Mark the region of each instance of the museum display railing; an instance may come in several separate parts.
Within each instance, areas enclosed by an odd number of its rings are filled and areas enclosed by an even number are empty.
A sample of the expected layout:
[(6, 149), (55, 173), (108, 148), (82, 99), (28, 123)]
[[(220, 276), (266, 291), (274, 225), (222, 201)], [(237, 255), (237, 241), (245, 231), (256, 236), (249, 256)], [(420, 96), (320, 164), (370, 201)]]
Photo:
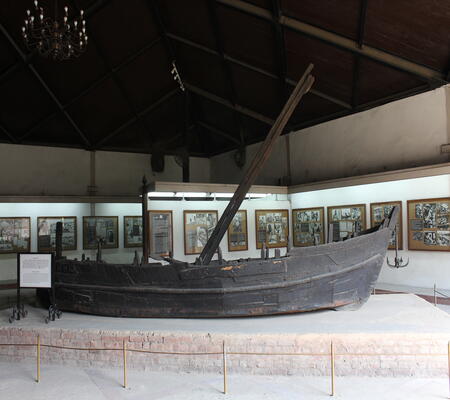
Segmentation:
[(227, 394), (227, 358), (237, 355), (242, 356), (290, 356), (329, 357), (330, 389), (330, 395), (335, 396), (335, 363), (336, 357), (359, 357), (363, 356), (367, 357), (396, 357), (400, 356), (419, 357), (448, 357), (448, 372), (450, 381), (450, 340), (447, 345), (447, 353), (379, 353), (375, 352), (371, 353), (360, 353), (336, 352), (336, 348), (332, 340), (328, 347), (324, 352), (317, 353), (307, 352), (257, 352), (227, 351), (225, 341), (222, 342), (222, 351), (206, 352), (181, 352), (139, 349), (129, 348), (125, 340), (122, 341), (122, 347), (111, 348), (107, 347), (100, 348), (90, 347), (76, 347), (47, 344), (42, 344), (38, 334), (36, 338), (36, 343), (0, 343), (0, 347), (36, 347), (36, 382), (40, 382), (41, 376), (41, 348), (70, 350), (83, 351), (115, 351), (122, 352), (123, 388), (127, 388), (127, 361), (128, 353), (142, 353), (164, 355), (189, 356), (210, 356), (212, 355), (221, 356), (222, 360), (223, 389), (223, 393)]
[(438, 303), (438, 299), (437, 295), (439, 294), (443, 298), (450, 299), (450, 296), (447, 295), (438, 290), (437, 291), (437, 286), (438, 285), (434, 284), (433, 291), (434, 304), (436, 307)]

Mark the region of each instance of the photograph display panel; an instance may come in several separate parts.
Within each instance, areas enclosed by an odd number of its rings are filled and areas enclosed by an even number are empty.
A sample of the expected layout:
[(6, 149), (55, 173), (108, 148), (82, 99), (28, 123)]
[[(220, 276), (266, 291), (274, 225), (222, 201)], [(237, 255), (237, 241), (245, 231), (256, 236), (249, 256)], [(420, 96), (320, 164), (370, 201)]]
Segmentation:
[[(389, 201), (391, 202), (371, 203), (370, 206), (370, 215), (371, 227), (377, 227), (382, 223), (384, 219), (389, 217), (390, 213), (395, 206), (399, 206), (399, 213), (397, 221), (397, 233), (398, 249), (401, 250), (403, 249), (403, 235), (402, 212), (402, 201)], [(390, 239), (388, 249), (395, 250), (395, 232), (393, 231)]]
[(248, 238), (247, 215), (247, 210), (238, 210), (229, 226), (228, 231), (228, 251), (243, 251), (248, 250)]
[(287, 247), (288, 243), (289, 228), (288, 217), (288, 210), (255, 210), (256, 238), (256, 245), (257, 249), (261, 249), (264, 242), (268, 248)]
[(324, 222), (324, 207), (318, 207), (316, 208), (310, 208), (296, 209), (292, 210), (293, 241), (293, 245), (297, 247), (303, 247), (317, 245), (325, 243)]
[(169, 256), (169, 254), (173, 254), (173, 234), (172, 215), (172, 211), (157, 211), (153, 210), (148, 212), (149, 218), (149, 226), (150, 254), (153, 254), (161, 256)]
[(22, 252), (30, 252), (30, 217), (0, 217), (0, 254)]
[(365, 204), (354, 204), (356, 205), (334, 206), (327, 208), (328, 218), (328, 224), (332, 225), (333, 233), (333, 241), (339, 241), (344, 239), (354, 233), (362, 231), (366, 229), (366, 208)]
[(218, 221), (218, 214), (217, 210), (200, 211), (190, 210), (184, 210), (184, 222), (185, 244), (185, 254), (188, 255), (201, 253), (213, 231)]
[(450, 251), (450, 198), (439, 198), (433, 199), (410, 200), (407, 202), (408, 206), (408, 250), (415, 250), (442, 251)]
[(139, 247), (143, 247), (143, 227), (142, 216), (124, 216), (124, 248)]
[(98, 240), (102, 240), (102, 249), (114, 248), (118, 248), (118, 216), (107, 216), (109, 217), (102, 216), (94, 217), (83, 217), (83, 249), (96, 249), (98, 245)]
[(56, 226), (57, 222), (62, 222), (62, 226), (63, 230), (62, 235), (62, 251), (77, 250), (77, 219), (74, 215), (69, 217), (37, 217), (38, 233), (37, 247), (39, 252), (47, 252), (56, 250)]

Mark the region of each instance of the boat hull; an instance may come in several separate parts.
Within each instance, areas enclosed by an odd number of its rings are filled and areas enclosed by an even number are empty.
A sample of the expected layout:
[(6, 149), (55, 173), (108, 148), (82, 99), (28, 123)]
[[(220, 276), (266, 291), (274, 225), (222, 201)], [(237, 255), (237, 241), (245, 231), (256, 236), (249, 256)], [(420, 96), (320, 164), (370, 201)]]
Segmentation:
[(358, 307), (368, 299), (378, 277), (385, 255), (391, 232), (388, 227), (341, 242), (306, 248), (294, 248), (288, 257), (264, 260), (260, 259), (215, 263), (205, 266), (195, 266), (182, 262), (174, 262), (167, 265), (147, 265), (139, 266), (76, 261), (61, 259), (57, 261), (55, 281), (57, 306), (63, 310), (118, 317), (231, 317), (282, 314), (343, 307)]

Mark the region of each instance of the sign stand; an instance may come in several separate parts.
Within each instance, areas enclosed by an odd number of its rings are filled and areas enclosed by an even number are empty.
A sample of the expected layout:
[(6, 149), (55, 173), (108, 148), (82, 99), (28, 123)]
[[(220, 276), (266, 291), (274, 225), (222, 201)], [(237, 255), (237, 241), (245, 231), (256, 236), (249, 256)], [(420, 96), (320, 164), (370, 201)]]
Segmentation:
[(56, 317), (60, 318), (62, 314), (56, 305), (56, 301), (54, 284), (54, 253), (33, 253), (17, 253), (17, 275), (18, 279), (17, 290), (17, 301), (12, 314), (9, 318), (10, 323), (16, 320), (27, 317), (27, 313), (21, 301), (21, 288), (40, 289), (49, 289), (50, 306), (48, 312), (48, 317), (45, 318), (45, 322), (54, 321)]

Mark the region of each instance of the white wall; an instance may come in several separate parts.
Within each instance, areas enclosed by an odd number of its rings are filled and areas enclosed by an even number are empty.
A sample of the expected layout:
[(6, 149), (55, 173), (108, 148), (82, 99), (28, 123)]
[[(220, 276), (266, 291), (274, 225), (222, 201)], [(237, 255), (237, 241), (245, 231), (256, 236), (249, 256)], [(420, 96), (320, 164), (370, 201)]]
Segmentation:
[[(291, 195), (292, 209), (309, 207), (344, 205), (366, 203), (367, 226), (369, 226), (370, 212), (370, 203), (401, 200), (403, 211), (403, 238), (404, 248), (407, 249), (408, 238), (407, 226), (407, 200), (429, 198), (450, 197), (450, 175), (438, 176), (381, 183), (315, 191)], [(439, 288), (450, 289), (450, 253), (434, 251), (406, 251), (401, 252), (404, 259), (409, 257), (410, 261), (409, 265), (403, 269), (393, 269), (384, 264), (380, 275), (379, 282), (393, 284), (432, 288), (435, 282)], [(388, 255), (392, 260), (394, 256), (394, 251), (389, 251)]]
[[(77, 233), (78, 251), (64, 251), (63, 255), (68, 257), (81, 259), (83, 253), (95, 260), (96, 250), (83, 250), (82, 225), (83, 216), (91, 215), (90, 204), (70, 203), (0, 203), (0, 217), (18, 217), (22, 216), (31, 217), (31, 251), (37, 251), (37, 216), (77, 216)], [(174, 258), (191, 262), (195, 261), (196, 255), (184, 256), (184, 239), (183, 210), (218, 210), (219, 219), (228, 203), (224, 201), (158, 201), (150, 200), (149, 205), (149, 210), (173, 210)], [(95, 216), (118, 216), (119, 228), (119, 249), (104, 249), (102, 252), (104, 260), (110, 262), (129, 263), (133, 261), (135, 249), (142, 257), (142, 248), (124, 248), (123, 216), (141, 215), (141, 204), (119, 203), (102, 203), (95, 206)], [(247, 209), (249, 250), (244, 252), (228, 252), (227, 236), (225, 236), (220, 245), (225, 259), (237, 259), (243, 257), (259, 257), (261, 251), (256, 249), (256, 242), (254, 210), (259, 209), (290, 209), (290, 204), (285, 194), (262, 199), (244, 201), (241, 209)], [(16, 254), (0, 254), (0, 280), (16, 280)], [(280, 254), (285, 254), (284, 248)], [(272, 255), (274, 250), (270, 250)]]
[[(450, 106), (450, 85), (438, 89), (404, 99), (362, 112), (304, 129), (290, 134), (290, 150), (292, 177), (292, 184), (296, 184), (405, 168), (445, 162), (449, 160), (448, 154), (440, 154), (440, 145), (450, 142), (450, 126), (449, 122)], [(238, 183), (252, 159), (255, 152), (260, 144), (247, 147), (247, 162), (242, 171), (235, 166), (231, 152), (216, 156), (211, 158), (211, 178), (212, 182)], [(263, 184), (277, 184), (279, 179), (286, 174), (286, 148), (282, 136), (257, 182)]]
[[(84, 150), (49, 147), (0, 144), (0, 195), (87, 195), (87, 187), (90, 183), (90, 153)], [(130, 153), (108, 152), (99, 151), (95, 153), (96, 163), (96, 183), (99, 195), (133, 195), (138, 193), (143, 174), (146, 174), (148, 181), (158, 180), (163, 181), (182, 181), (182, 169), (175, 161), (173, 156), (165, 156), (165, 169), (163, 173), (156, 173), (151, 170), (150, 161), (150, 155)], [(191, 182), (210, 182), (209, 159), (190, 157)]]

